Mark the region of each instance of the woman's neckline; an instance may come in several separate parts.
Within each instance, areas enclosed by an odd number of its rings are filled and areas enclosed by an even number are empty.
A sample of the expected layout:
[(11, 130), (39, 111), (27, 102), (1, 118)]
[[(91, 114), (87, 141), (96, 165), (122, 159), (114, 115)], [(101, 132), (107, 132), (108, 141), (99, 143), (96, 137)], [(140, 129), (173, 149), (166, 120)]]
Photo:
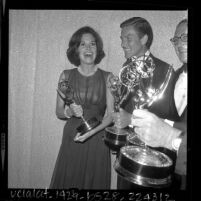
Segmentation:
[(77, 68), (77, 71), (83, 76), (88, 77), (93, 75), (97, 72), (98, 68), (99, 67), (95, 66), (94, 67), (93, 71), (88, 74), (85, 74), (81, 69), (79, 65)]

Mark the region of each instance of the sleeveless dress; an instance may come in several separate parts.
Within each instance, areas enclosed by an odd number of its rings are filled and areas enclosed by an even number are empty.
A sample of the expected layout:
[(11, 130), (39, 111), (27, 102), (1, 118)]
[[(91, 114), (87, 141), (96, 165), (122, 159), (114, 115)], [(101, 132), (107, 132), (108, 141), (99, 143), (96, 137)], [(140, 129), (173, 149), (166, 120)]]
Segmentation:
[[(71, 117), (66, 123), (64, 127), (62, 141), (56, 163), (51, 181), (50, 188), (55, 189), (67, 189), (71, 188), (86, 189), (109, 189), (110, 187), (111, 165), (109, 148), (105, 145), (103, 140), (104, 130), (100, 131), (83, 143), (77, 143), (73, 140), (77, 132), (76, 129), (82, 122), (81, 118)], [(77, 104), (81, 104), (83, 109), (83, 117), (87, 120), (95, 116), (100, 121), (102, 120), (105, 113), (106, 105), (106, 80), (109, 73), (98, 68), (96, 72), (91, 76), (84, 76), (75, 68), (73, 69), (64, 71), (65, 75), (74, 91), (74, 100)]]

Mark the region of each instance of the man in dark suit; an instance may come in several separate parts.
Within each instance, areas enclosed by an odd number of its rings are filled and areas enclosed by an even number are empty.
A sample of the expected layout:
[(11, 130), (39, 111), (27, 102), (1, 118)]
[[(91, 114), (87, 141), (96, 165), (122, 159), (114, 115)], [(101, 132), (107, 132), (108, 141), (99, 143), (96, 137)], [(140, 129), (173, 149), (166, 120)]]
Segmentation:
[(177, 156), (175, 170), (176, 175), (181, 178), (181, 184), (180, 189), (185, 189), (186, 187), (187, 146), (187, 48), (188, 26), (188, 22), (186, 18), (177, 25), (174, 37), (170, 40), (174, 46), (177, 55), (180, 60), (183, 64), (182, 67), (177, 70), (174, 85), (174, 89), (171, 102), (172, 106), (176, 108), (177, 112), (175, 117), (176, 121), (164, 120), (160, 118), (155, 114), (145, 110), (134, 110), (133, 114), (132, 125), (135, 126), (135, 131), (146, 144), (153, 147), (164, 147), (177, 153)]
[[(122, 41), (121, 45), (124, 51), (125, 57), (127, 60), (123, 66), (127, 65), (131, 62), (133, 58), (141, 59), (145, 59), (151, 58), (155, 66), (153, 73), (152, 82), (152, 88), (158, 89), (164, 81), (170, 66), (169, 64), (155, 57), (151, 54), (150, 49), (153, 39), (153, 32), (151, 26), (147, 20), (143, 18), (139, 17), (133, 17), (121, 23), (120, 28), (121, 26), (121, 41)], [(135, 107), (135, 103), (132, 98), (135, 97), (138, 85), (129, 95), (127, 99), (122, 103), (120, 111), (113, 114), (113, 118), (116, 125), (117, 126), (122, 128), (128, 126), (131, 122), (132, 111), (133, 111)], [(157, 101), (157, 104), (153, 103), (149, 110), (153, 112), (162, 118), (167, 118), (173, 119), (173, 114), (170, 109), (171, 105), (167, 98), (163, 98), (162, 100)], [(118, 180), (117, 189), (128, 189), (133, 188), (131, 184), (118, 176)], [(175, 73), (173, 70), (170, 83), (167, 88), (165, 92), (164, 97), (169, 96), (172, 90), (173, 86), (173, 81), (175, 78)], [(148, 80), (147, 78), (142, 78), (140, 85), (146, 85)], [(175, 154), (170, 152), (171, 157), (175, 158)]]

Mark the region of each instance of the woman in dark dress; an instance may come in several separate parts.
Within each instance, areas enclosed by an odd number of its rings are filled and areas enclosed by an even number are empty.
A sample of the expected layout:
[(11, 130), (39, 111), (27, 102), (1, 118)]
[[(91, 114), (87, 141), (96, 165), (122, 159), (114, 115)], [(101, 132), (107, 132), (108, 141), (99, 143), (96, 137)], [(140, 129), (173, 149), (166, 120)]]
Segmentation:
[[(65, 70), (60, 74), (59, 83), (67, 79), (74, 92), (73, 97), (74, 103), (67, 106), (60, 96), (58, 94), (57, 99), (56, 114), (59, 119), (65, 119), (66, 123), (64, 127), (62, 141), (58, 156), (51, 181), (50, 188), (55, 189), (66, 189), (70, 188), (89, 189), (109, 189), (110, 187), (111, 168), (110, 153), (109, 148), (105, 145), (103, 140), (104, 128), (112, 122), (111, 114), (113, 107), (113, 98), (107, 86), (107, 81), (111, 73), (102, 70), (97, 66), (105, 55), (103, 48), (102, 40), (96, 31), (95, 31), (90, 27), (82, 27), (73, 34), (69, 43), (69, 47), (67, 51), (67, 56), (70, 62), (78, 67), (69, 70)], [(83, 135), (77, 133), (76, 128), (83, 123), (81, 119), (82, 114), (86, 120), (95, 117), (102, 123), (100, 125)]]

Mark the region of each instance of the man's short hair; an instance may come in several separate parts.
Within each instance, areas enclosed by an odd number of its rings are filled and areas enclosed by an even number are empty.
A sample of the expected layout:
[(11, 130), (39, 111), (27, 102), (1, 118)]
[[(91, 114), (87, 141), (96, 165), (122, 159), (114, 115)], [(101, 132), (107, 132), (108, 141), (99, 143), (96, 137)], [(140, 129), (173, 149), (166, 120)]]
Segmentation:
[(146, 19), (139, 17), (132, 17), (134, 18), (130, 18), (126, 20), (120, 24), (120, 28), (123, 28), (127, 26), (133, 26), (133, 27), (137, 33), (140, 38), (141, 38), (145, 35), (149, 36), (148, 37), (148, 39), (146, 45), (147, 48), (150, 49), (150, 47), (153, 41), (153, 32), (152, 28), (150, 24)]

